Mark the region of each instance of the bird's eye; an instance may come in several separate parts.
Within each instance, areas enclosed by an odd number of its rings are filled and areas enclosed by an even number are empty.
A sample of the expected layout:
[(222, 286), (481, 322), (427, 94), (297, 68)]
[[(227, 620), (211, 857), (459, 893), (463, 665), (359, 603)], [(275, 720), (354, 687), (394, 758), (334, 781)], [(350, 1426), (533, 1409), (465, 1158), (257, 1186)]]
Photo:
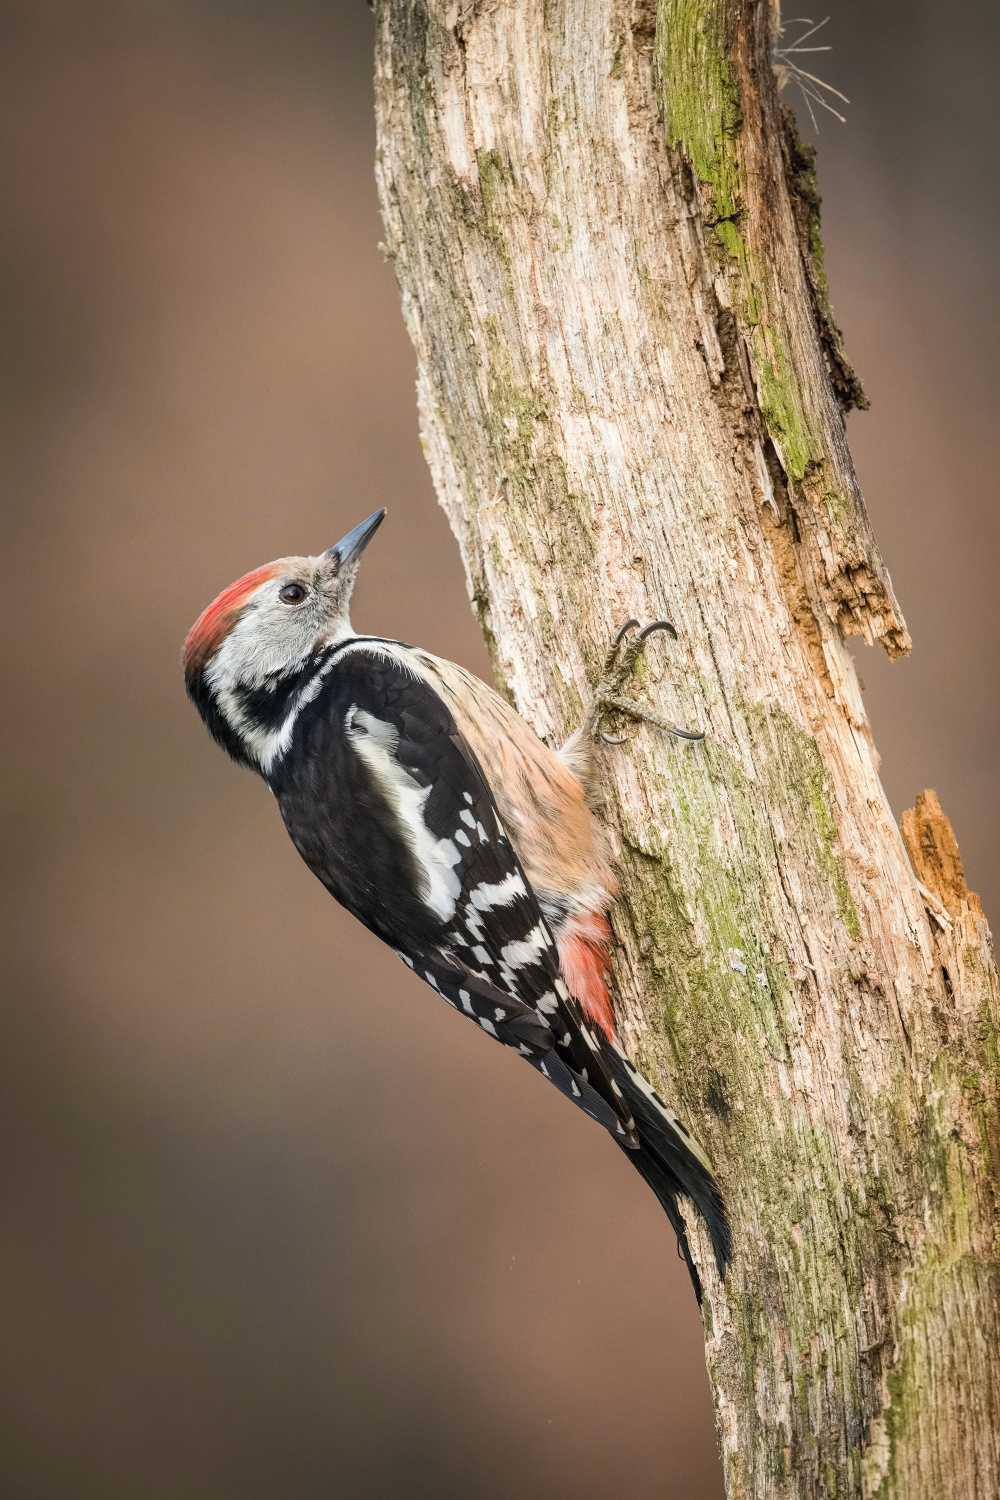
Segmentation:
[(304, 586), (298, 583), (289, 583), (283, 587), (279, 592), (279, 599), (287, 604), (296, 604), (300, 603), (305, 599), (307, 591)]

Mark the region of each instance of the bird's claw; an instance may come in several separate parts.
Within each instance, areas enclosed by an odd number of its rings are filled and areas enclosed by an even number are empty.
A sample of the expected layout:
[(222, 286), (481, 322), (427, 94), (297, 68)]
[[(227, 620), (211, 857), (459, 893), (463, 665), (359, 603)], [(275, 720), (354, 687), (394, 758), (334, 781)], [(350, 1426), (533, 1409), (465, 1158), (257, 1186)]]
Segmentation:
[[(602, 678), (596, 690), (586, 722), (590, 735), (612, 745), (621, 745), (626, 741), (624, 736), (611, 735), (601, 730), (601, 720), (606, 712), (622, 714), (632, 719), (649, 723), (667, 733), (688, 741), (698, 741), (705, 738), (704, 734), (684, 730), (621, 695), (621, 689), (632, 674), (637, 660), (650, 636), (659, 631), (666, 633), (674, 640), (678, 639), (676, 630), (670, 621), (656, 620), (640, 628), (639, 620), (629, 619), (620, 626), (613, 637), (606, 658)], [(629, 640), (629, 633), (635, 629), (638, 633)]]
[(678, 638), (677, 631), (671, 622), (664, 620), (658, 620), (652, 622), (640, 630), (637, 639), (640, 641), (644, 641), (652, 634), (658, 631), (664, 631), (670, 635), (675, 642)]

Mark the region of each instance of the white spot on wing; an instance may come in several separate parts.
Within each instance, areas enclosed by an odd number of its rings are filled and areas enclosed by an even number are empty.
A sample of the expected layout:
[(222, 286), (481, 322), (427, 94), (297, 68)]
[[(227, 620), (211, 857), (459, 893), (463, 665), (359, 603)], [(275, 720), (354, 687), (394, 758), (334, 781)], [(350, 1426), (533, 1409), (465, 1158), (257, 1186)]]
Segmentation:
[(504, 964), (514, 969), (530, 965), (547, 949), (549, 940), (547, 931), (542, 923), (538, 923), (524, 940), (517, 940), (505, 945), (501, 952), (501, 958)]
[(379, 787), (396, 817), (399, 831), (415, 858), (424, 886), (420, 894), (426, 905), (444, 922), (453, 916), (461, 890), (460, 878), (453, 868), (460, 862), (461, 854), (452, 839), (437, 839), (425, 823), (424, 810), (432, 788), (419, 786), (395, 757), (399, 736), (396, 727), (353, 705), (344, 719), (347, 736)]
[(518, 871), (509, 873), (502, 881), (494, 884), (482, 883), (473, 890), (469, 898), (471, 905), (479, 911), (486, 911), (496, 907), (510, 905), (517, 897), (529, 894), (524, 882)]

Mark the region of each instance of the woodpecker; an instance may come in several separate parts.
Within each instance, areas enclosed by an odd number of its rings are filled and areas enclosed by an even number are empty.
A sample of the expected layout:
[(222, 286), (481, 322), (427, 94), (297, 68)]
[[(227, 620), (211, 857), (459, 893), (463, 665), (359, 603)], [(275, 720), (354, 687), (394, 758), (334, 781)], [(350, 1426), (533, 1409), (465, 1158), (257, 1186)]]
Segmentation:
[(610, 1134), (652, 1188), (668, 1215), (700, 1301), (701, 1291), (678, 1198), (690, 1198), (708, 1225), (720, 1277), (730, 1258), (730, 1231), (718, 1185), (704, 1149), (627, 1056), (618, 1039), (609, 991), (609, 908), (616, 891), (609, 841), (595, 813), (596, 742), (605, 713), (631, 714), (687, 739), (699, 739), (620, 695), (647, 636), (665, 621), (632, 635), (639, 622), (629, 620), (612, 642), (602, 680), (584, 724), (558, 753), (550, 750), (500, 696), (464, 668), (393, 639), (355, 634), (348, 611), (361, 555), (385, 516), (381, 509), (318, 557), (283, 557), (233, 582), (201, 615), (186, 638), (183, 657), (187, 690), (213, 737), (236, 762), (259, 773), (275, 796), (288, 833), (304, 861), (332, 895), (452, 1007), (522, 1058)]

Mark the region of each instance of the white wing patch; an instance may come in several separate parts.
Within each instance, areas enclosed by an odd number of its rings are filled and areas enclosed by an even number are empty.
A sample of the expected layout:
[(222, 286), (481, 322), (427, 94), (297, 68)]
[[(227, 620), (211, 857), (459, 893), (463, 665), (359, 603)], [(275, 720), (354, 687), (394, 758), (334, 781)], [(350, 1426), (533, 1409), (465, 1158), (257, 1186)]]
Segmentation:
[(441, 921), (449, 921), (454, 914), (461, 891), (461, 880), (454, 868), (461, 861), (461, 852), (452, 839), (438, 839), (428, 827), (424, 818), (424, 809), (432, 787), (421, 787), (395, 758), (400, 735), (396, 727), (353, 705), (344, 718), (347, 736), (379, 787), (396, 816), (401, 834), (413, 854), (423, 878), (422, 898)]
[(521, 968), (536, 962), (551, 943), (551, 939), (543, 923), (538, 923), (525, 939), (508, 943), (501, 951), (501, 958), (504, 964), (513, 969)]
[(495, 907), (508, 905), (519, 896), (527, 896), (528, 891), (524, 881), (518, 871), (513, 871), (501, 881), (494, 884), (482, 883), (473, 890), (470, 897), (471, 905), (479, 911), (486, 911)]
[[(512, 871), (502, 881), (492, 884), (484, 882), (475, 887), (469, 898), (465, 913), (465, 924), (474, 941), (478, 944), (482, 944), (485, 934), (485, 928), (480, 914), (495, 908), (508, 905), (520, 897), (528, 895), (528, 889), (518, 871)], [(478, 956), (486, 950), (478, 947), (474, 950)], [(462, 834), (460, 830), (455, 836), (457, 840), (462, 840)]]

